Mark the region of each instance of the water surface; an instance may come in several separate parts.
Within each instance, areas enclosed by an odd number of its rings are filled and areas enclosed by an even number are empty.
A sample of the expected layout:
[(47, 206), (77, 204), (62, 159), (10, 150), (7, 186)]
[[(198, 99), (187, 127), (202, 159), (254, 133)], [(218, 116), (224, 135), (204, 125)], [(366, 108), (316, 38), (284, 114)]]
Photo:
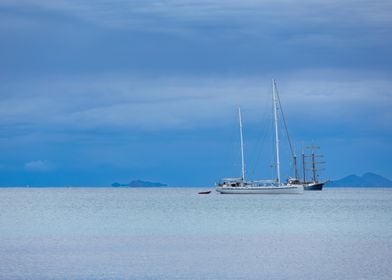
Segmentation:
[(392, 255), (392, 189), (330, 189), (320, 192), (307, 192), (303, 195), (221, 195), (214, 193), (207, 195), (197, 195), (198, 189), (180, 188), (147, 189), (113, 188), (56, 188), (34, 189), (23, 188), (19, 189), (0, 189), (0, 279), (392, 279), (392, 269), (389, 265)]

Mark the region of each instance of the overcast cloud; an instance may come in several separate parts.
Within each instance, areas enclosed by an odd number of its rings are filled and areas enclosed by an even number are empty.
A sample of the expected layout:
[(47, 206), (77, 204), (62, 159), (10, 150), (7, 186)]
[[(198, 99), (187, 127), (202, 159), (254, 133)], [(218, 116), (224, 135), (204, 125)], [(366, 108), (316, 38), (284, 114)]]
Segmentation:
[[(9, 172), (26, 172), (27, 163), (50, 163), (57, 167), (46, 171), (77, 174), (86, 183), (110, 182), (118, 177), (144, 176), (174, 184), (187, 184), (185, 175), (198, 169), (191, 184), (210, 183), (231, 167), (222, 163), (220, 150), (201, 159), (202, 150), (209, 150), (222, 140), (235, 142), (235, 137), (229, 141), (227, 131), (236, 126), (236, 107), (242, 106), (247, 124), (249, 141), (256, 139), (260, 123), (270, 108), (271, 79), (276, 78), (290, 128), (296, 139), (314, 140), (324, 145), (331, 159), (342, 164), (330, 164), (330, 177), (365, 171), (379, 172), (392, 177), (388, 162), (392, 152), (387, 143), (391, 141), (391, 124), (392, 8), (391, 1), (108, 1), (91, 1), (1, 0), (0, 5), (0, 61), (0, 140), (4, 178), (16, 177)], [(344, 160), (335, 156), (347, 142), (349, 146)], [(184, 175), (174, 178), (167, 174), (180, 166)], [(63, 184), (67, 176), (56, 175), (50, 183)], [(105, 178), (94, 175), (104, 165), (109, 175)], [(86, 167), (83, 176), (74, 166)], [(364, 162), (355, 157), (360, 153), (366, 155)], [(128, 160), (117, 158), (127, 154)], [(189, 151), (190, 142), (195, 149)], [(9, 178), (8, 183), (18, 184)]]

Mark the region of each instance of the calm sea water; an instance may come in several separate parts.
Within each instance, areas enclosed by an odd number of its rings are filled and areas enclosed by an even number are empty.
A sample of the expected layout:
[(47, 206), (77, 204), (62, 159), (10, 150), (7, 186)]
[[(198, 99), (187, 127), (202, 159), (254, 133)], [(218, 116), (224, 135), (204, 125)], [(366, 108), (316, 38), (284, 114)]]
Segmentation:
[(320, 192), (307, 192), (303, 195), (221, 195), (214, 193), (207, 195), (197, 195), (198, 189), (154, 189), (51, 188), (45, 189), (0, 189), (0, 279), (357, 279), (392, 279), (392, 189), (330, 189)]

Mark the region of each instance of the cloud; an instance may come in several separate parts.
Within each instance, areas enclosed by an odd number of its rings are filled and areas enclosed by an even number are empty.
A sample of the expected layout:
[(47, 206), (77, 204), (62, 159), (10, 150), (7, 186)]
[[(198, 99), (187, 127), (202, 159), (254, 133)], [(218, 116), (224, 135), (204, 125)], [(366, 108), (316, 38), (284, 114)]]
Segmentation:
[[(296, 105), (287, 107), (286, 111), (299, 121), (305, 118), (295, 113), (299, 105), (303, 114), (310, 118), (342, 123), (363, 120), (368, 126), (383, 130), (391, 119), (389, 110), (391, 82), (384, 76), (377, 75), (390, 72), (389, 48), (368, 48), (371, 44), (391, 45), (390, 36), (381, 36), (392, 27), (392, 18), (388, 13), (392, 4), (388, 1), (298, 1), (175, 1), (94, 1), (84, 0), (72, 1), (23, 0), (19, 1), (3, 1), (0, 5), (16, 8), (4, 18), (12, 24), (12, 15), (21, 20), (20, 25), (24, 27), (36, 8), (52, 15), (45, 19), (52, 22), (65, 17), (73, 23), (62, 30), (57, 24), (47, 24), (57, 32), (39, 34), (37, 41), (24, 34), (16, 32), (19, 41), (12, 37), (3, 41), (16, 42), (4, 50), (3, 77), (9, 75), (11, 79), (1, 78), (0, 124), (9, 131), (30, 132), (37, 128), (41, 131), (71, 131), (119, 129), (158, 130), (221, 126), (227, 124), (235, 108), (240, 105), (251, 112), (249, 118), (256, 120), (261, 107), (266, 108), (272, 75), (277, 79), (284, 103)], [(186, 37), (195, 43), (164, 36), (144, 35), (149, 32), (167, 32)], [(100, 30), (79, 28), (81, 21), (98, 26)], [(370, 110), (374, 113), (367, 119), (362, 114), (363, 110)], [(130, 33), (116, 32), (112, 29), (131, 29)]]
[[(194, 129), (202, 127), (222, 127), (232, 122), (237, 107), (242, 106), (249, 121), (256, 122), (270, 109), (271, 77), (234, 77), (226, 76), (204, 77), (141, 77), (132, 79), (125, 75), (98, 75), (80, 78), (66, 77), (49, 82), (48, 80), (25, 82), (22, 86), (18, 84), (4, 85), (8, 90), (8, 95), (0, 101), (0, 124), (12, 130), (21, 125), (40, 131), (133, 130), (154, 130), (161, 131), (175, 129)], [(278, 85), (285, 111), (290, 117), (300, 123), (310, 119), (314, 123), (318, 122), (322, 125), (346, 125), (355, 129), (368, 129), (385, 132), (392, 118), (389, 108), (392, 104), (392, 83), (385, 77), (368, 74), (331, 70), (311, 70), (300, 73), (282, 75), (278, 77)], [(369, 116), (362, 112), (372, 112)]]
[(35, 160), (33, 161), (32, 161), (25, 163), (24, 167), (26, 171), (35, 172), (43, 172), (50, 171), (54, 169), (54, 165), (51, 163), (47, 161), (43, 160)]
[[(105, 18), (125, 18), (135, 14), (154, 15), (166, 15), (167, 19), (175, 17), (184, 19), (203, 20), (210, 18), (225, 18), (235, 15), (256, 15), (261, 14), (270, 18), (279, 18), (282, 16), (290, 16), (311, 21), (319, 21), (328, 20), (328, 16), (338, 14), (344, 16), (350, 14), (353, 22), (358, 16), (365, 20), (377, 22), (391, 22), (391, 17), (388, 11), (392, 5), (388, 0), (371, 1), (345, 0), (346, 1), (304, 0), (294, 2), (287, 0), (266, 0), (262, 1), (248, 0), (174, 0), (132, 1), (84, 0), (72, 1), (60, 0), (56, 1), (40, 0), (20, 0), (18, 5), (24, 5), (29, 4), (44, 8), (67, 11), (73, 13), (85, 16), (100, 16), (101, 20), (105, 20)], [(326, 14), (316, 13), (323, 10)], [(4, 1), (10, 3), (16, 3), (13, 1)], [(304, 14), (309, 17), (303, 18)]]
[(365, 1), (242, 1), (97, 1), (67, 1), (24, 0), (7, 2), (9, 7), (2, 13), (0, 34), (4, 42), (0, 47), (0, 78), (15, 75), (27, 77), (43, 74), (89, 73), (122, 71), (138, 73), (175, 75), (190, 74), (242, 73), (257, 74), (298, 70), (305, 68), (329, 68), (378, 69), (390, 71), (390, 59), (392, 20), (388, 12), (392, 4), (388, 1), (369, 2)]
[(251, 98), (252, 92), (256, 92), (253, 82), (248, 85), (248, 81), (193, 77), (162, 78), (148, 77), (132, 79), (125, 76), (99, 76), (81, 78), (67, 77), (49, 82), (47, 80), (26, 82), (23, 86), (16, 84), (4, 86), (9, 90), (7, 96), (0, 102), (1, 114), (3, 123), (24, 124), (28, 123), (34, 125), (79, 129), (94, 128), (126, 127), (144, 129), (163, 129), (194, 126), (198, 122), (203, 120), (205, 124), (209, 122), (228, 106), (235, 106), (241, 102), (241, 94), (248, 95), (247, 99)]
[[(6, 164), (23, 167), (27, 170), (52, 170), (54, 166), (49, 160), (28, 160), (54, 158), (62, 168), (84, 167), (107, 161), (112, 165), (121, 161), (124, 167), (130, 164), (148, 164), (148, 157), (155, 163), (158, 156), (167, 162), (183, 161), (188, 152), (200, 155), (227, 140), (224, 134), (232, 128), (237, 132), (237, 106), (242, 107), (246, 132), (252, 135), (271, 109), (271, 79), (276, 78), (289, 129), (302, 139), (323, 139), (325, 146), (334, 139), (331, 150), (366, 137), (366, 145), (359, 146), (349, 155), (361, 155), (368, 146), (368, 154), (385, 154), (384, 147), (367, 143), (389, 143), (391, 138), (391, 68), (392, 30), (391, 1), (333, 0), (302, 0), (298, 1), (280, 0), (259, 1), (255, 0), (154, 0), (150, 1), (100, 0), (18, 0), (2, 0), (0, 4), (0, 61), (0, 145)], [(189, 174), (202, 170), (207, 160), (195, 168), (189, 168)], [(225, 161), (218, 157), (225, 154), (223, 150), (216, 158), (217, 166)], [(183, 150), (178, 150), (178, 142), (182, 143)], [(366, 158), (360, 162), (370, 163)]]
[(209, 34), (208, 30), (216, 30), (215, 36), (232, 36), (233, 33), (264, 37), (279, 32), (284, 36), (293, 37), (316, 37), (320, 34), (324, 34), (320, 43), (326, 43), (325, 38), (332, 37), (344, 38), (347, 34), (355, 35), (352, 30), (365, 30), (371, 28), (372, 32), (367, 34), (375, 39), (382, 32), (382, 39), (392, 29), (392, 17), (390, 13), (392, 6), (389, 0), (369, 1), (347, 0), (343, 1), (309, 0), (294, 1), (282, 0), (268, 0), (264, 1), (246, 0), (225, 1), (221, 0), (210, 1), (188, 0), (125, 1), (121, 0), (115, 1), (102, 0), (94, 1), (84, 0), (70, 1), (60, 0), (56, 1), (40, 0), (22, 0), (17, 2), (11, 1), (5, 1), (3, 5), (22, 7), (29, 6), (62, 14), (66, 14), (96, 25), (112, 28), (122, 28), (147, 31), (169, 33), (187, 37), (197, 34), (197, 38), (201, 39), (203, 34)]

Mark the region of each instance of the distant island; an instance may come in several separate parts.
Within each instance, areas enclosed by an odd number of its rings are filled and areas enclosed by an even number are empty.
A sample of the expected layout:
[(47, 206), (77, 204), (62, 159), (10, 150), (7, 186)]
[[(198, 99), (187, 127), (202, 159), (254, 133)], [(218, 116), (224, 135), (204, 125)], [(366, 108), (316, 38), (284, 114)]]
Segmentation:
[(116, 182), (111, 185), (113, 187), (166, 187), (169, 185), (157, 182), (153, 182), (138, 180), (134, 180), (129, 183), (125, 184)]
[(392, 181), (380, 175), (373, 173), (369, 172), (367, 173), (366, 173), (361, 176), (354, 175), (350, 175), (338, 180), (329, 181), (326, 185), (326, 187), (392, 187)]
[[(346, 176), (340, 179), (328, 181), (325, 185), (326, 188), (392, 188), (392, 180), (377, 174), (368, 172), (360, 176), (354, 174)], [(168, 187), (166, 183), (146, 181), (137, 179), (127, 183), (114, 182), (110, 187), (137, 188), (161, 188)], [(66, 184), (62, 185), (36, 184), (27, 184), (23, 185), (0, 185), (0, 188), (13, 188), (17, 187), (28, 188), (46, 188), (83, 187), (108, 187), (108, 185), (70, 185)]]

